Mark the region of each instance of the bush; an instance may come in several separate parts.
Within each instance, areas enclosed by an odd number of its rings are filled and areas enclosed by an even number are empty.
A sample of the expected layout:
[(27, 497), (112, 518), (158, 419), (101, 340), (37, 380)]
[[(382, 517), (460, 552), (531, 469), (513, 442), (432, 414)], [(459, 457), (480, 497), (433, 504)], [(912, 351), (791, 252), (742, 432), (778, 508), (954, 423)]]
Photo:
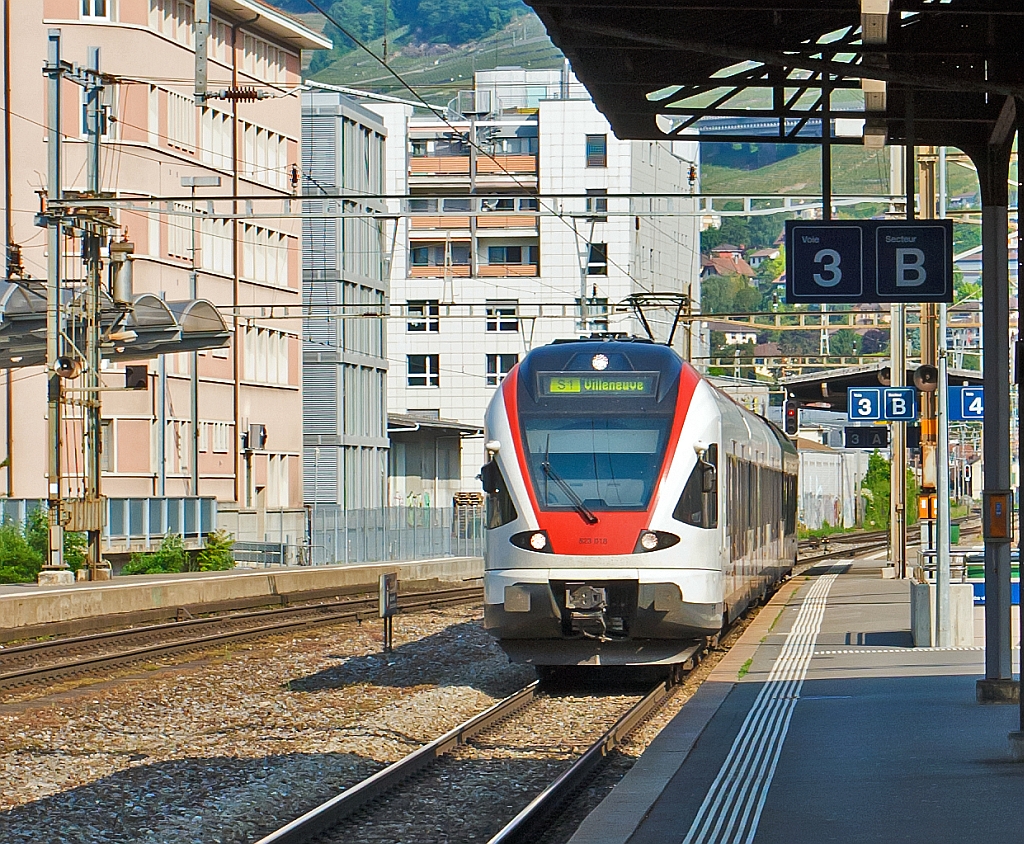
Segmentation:
[[(24, 531), (25, 538), (29, 545), (38, 552), (44, 561), (47, 555), (49, 542), (48, 535), (48, 513), (42, 509), (35, 509), (28, 517)], [(63, 546), (64, 560), (72, 571), (76, 571), (85, 565), (88, 546), (88, 541), (85, 533), (65, 531)]]
[(125, 575), (171, 573), (187, 570), (188, 558), (183, 539), (179, 534), (168, 534), (162, 541), (160, 547), (156, 552), (146, 553), (133, 553), (129, 562), (123, 568), (121, 573)]
[[(48, 549), (48, 516), (45, 510), (37, 509), (30, 513), (24, 527), (12, 521), (4, 522), (0, 527), (0, 583), (34, 582), (46, 560)], [(64, 558), (71, 570), (76, 571), (84, 565), (88, 540), (84, 534), (66, 531), (64, 535)]]
[(30, 582), (35, 580), (43, 564), (43, 555), (30, 545), (20, 527), (14, 523), (9, 521), (0, 525), (0, 582), (7, 583)]
[(233, 535), (223, 530), (217, 530), (207, 535), (204, 548), (197, 555), (198, 571), (215, 571), (231, 569), (235, 564), (232, 552), (234, 541)]

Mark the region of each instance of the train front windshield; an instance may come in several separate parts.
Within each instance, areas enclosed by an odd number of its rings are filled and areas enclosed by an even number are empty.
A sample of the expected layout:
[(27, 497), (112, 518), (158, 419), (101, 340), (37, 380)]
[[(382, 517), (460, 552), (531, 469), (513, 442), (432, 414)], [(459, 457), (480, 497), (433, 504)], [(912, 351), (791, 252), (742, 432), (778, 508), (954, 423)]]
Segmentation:
[(590, 511), (645, 510), (654, 491), (665, 453), (671, 419), (666, 416), (558, 416), (524, 417), (523, 421), (529, 470), (539, 504), (544, 509), (571, 509), (581, 504)]

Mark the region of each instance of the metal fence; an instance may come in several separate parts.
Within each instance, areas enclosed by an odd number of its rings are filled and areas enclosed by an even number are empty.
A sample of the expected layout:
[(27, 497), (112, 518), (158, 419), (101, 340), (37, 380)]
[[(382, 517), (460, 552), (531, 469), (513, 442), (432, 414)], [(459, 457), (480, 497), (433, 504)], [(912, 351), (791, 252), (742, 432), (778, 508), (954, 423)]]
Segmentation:
[[(106, 498), (102, 536), (103, 550), (107, 552), (156, 550), (167, 534), (176, 534), (182, 536), (187, 545), (200, 547), (209, 533), (217, 528), (217, 499), (210, 497), (173, 497)], [(23, 524), (34, 510), (46, 510), (48, 505), (46, 499), (0, 499), (0, 520)]]
[(483, 506), (465, 506), (441, 508), (397, 507), (374, 509), (346, 510), (339, 505), (314, 505), (309, 508), (310, 563), (314, 565), (402, 561), (452, 556), (483, 556)]

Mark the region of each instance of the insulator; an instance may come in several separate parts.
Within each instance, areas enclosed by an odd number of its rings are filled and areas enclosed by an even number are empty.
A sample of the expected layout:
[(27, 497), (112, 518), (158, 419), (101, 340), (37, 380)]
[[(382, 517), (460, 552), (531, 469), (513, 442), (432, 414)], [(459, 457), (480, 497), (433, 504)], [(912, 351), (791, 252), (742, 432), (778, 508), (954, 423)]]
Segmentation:
[(239, 102), (249, 102), (258, 100), (258, 91), (253, 87), (227, 88), (223, 93), (224, 99)]

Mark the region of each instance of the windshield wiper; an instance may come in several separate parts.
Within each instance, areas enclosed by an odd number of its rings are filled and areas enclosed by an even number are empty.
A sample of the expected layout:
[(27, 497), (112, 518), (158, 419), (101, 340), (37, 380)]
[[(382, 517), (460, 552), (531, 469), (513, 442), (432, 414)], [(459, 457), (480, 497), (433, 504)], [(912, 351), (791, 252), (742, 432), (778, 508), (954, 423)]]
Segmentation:
[(586, 523), (592, 525), (598, 522), (597, 516), (586, 506), (584, 502), (579, 496), (569, 485), (551, 466), (550, 462), (546, 459), (541, 463), (541, 467), (545, 474), (559, 486), (569, 499), (577, 513), (583, 518)]

